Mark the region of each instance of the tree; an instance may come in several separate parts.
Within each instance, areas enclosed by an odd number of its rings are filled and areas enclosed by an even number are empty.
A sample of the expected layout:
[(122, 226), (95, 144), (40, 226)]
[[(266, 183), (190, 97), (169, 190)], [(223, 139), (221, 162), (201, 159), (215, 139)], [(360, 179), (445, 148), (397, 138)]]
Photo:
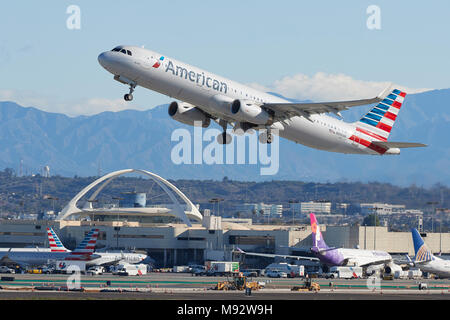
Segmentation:
[(363, 221), (363, 225), (372, 226), (380, 226), (380, 224), (379, 217), (377, 215), (373, 214), (369, 214), (369, 215), (365, 217)]

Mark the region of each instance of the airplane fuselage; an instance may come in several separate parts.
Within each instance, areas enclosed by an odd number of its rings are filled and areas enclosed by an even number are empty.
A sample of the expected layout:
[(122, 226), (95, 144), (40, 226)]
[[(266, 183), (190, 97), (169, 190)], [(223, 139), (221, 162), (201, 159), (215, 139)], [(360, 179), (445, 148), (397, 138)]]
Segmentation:
[[(114, 75), (115, 79), (125, 84), (144, 87), (200, 108), (203, 112), (231, 123), (237, 121), (229, 107), (234, 100), (250, 101), (254, 104), (261, 105), (268, 103), (290, 103), (290, 101), (255, 89), (165, 56), (153, 51), (133, 46), (120, 46), (130, 54), (117, 51), (108, 51), (101, 54), (98, 59), (101, 65), (108, 71)], [(381, 154), (365, 145), (354, 123), (347, 123), (322, 113), (323, 114), (313, 114), (309, 117), (294, 116), (284, 121), (273, 122), (269, 127), (273, 130), (278, 130), (279, 136), (316, 149), (349, 154), (370, 154), (377, 155)], [(390, 152), (383, 151), (384, 154), (399, 154), (397, 149)], [(265, 128), (262, 126), (255, 129)]]
[(428, 272), (436, 275), (440, 277), (441, 278), (450, 278), (450, 261), (448, 260), (441, 259), (437, 257), (433, 257), (433, 260), (426, 262), (417, 264), (420, 270), (424, 272)]

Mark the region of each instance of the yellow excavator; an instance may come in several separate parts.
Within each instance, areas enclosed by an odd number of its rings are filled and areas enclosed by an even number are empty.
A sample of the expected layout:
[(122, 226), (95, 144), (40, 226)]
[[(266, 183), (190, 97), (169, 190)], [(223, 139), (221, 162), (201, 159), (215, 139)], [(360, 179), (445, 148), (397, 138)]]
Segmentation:
[(302, 286), (296, 286), (291, 289), (291, 291), (312, 291), (316, 292), (320, 291), (320, 285), (317, 283), (312, 281), (311, 278), (308, 277)]
[(235, 275), (231, 281), (228, 280), (224, 281), (219, 281), (214, 289), (217, 290), (244, 290), (247, 288), (249, 288), (253, 290), (258, 290), (262, 288), (262, 284), (261, 286), (257, 281), (248, 281), (246, 276), (245, 278), (242, 273), (238, 273), (240, 274)]

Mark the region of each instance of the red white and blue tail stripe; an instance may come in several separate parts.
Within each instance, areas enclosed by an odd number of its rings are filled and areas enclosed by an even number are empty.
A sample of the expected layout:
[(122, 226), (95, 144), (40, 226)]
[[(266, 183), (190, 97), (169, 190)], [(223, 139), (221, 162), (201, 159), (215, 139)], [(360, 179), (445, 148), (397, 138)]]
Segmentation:
[(367, 140), (372, 141), (387, 141), (388, 137), (397, 118), (399, 112), (404, 100), (406, 93), (396, 89), (395, 89), (372, 109), (361, 119), (356, 124), (356, 129), (360, 135), (362, 134), (366, 136)]
[(66, 249), (62, 243), (57, 235), (52, 228), (47, 228), (48, 239), (51, 252), (67, 252), (70, 251)]
[(64, 259), (67, 260), (82, 260), (86, 261), (91, 259), (91, 255), (94, 253), (95, 247), (97, 241), (99, 230), (100, 229), (92, 229), (86, 236), (84, 240), (77, 246), (75, 250), (71, 252), (69, 256)]

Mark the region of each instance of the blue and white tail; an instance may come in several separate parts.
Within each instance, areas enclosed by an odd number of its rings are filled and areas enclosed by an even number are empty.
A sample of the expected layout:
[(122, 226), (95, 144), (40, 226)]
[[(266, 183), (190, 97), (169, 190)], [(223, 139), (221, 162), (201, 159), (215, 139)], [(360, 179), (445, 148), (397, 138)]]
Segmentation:
[(398, 89), (394, 89), (380, 102), (374, 107), (364, 116), (360, 120), (355, 123), (357, 131), (367, 136), (369, 141), (387, 141), (388, 137), (397, 118), (399, 112), (404, 100), (406, 93)]
[(89, 232), (81, 243), (77, 246), (75, 250), (71, 252), (69, 256), (64, 259), (66, 260), (90, 260), (91, 256), (94, 252), (96, 243), (98, 237), (99, 229), (94, 228)]
[(427, 246), (417, 230), (417, 229), (414, 228), (410, 231), (412, 231), (412, 235), (414, 246), (415, 253), (415, 257), (414, 262), (425, 262), (433, 260), (433, 255), (431, 251)]
[(47, 228), (48, 239), (51, 252), (69, 252), (69, 250), (64, 247), (64, 246), (57, 235), (52, 228)]

